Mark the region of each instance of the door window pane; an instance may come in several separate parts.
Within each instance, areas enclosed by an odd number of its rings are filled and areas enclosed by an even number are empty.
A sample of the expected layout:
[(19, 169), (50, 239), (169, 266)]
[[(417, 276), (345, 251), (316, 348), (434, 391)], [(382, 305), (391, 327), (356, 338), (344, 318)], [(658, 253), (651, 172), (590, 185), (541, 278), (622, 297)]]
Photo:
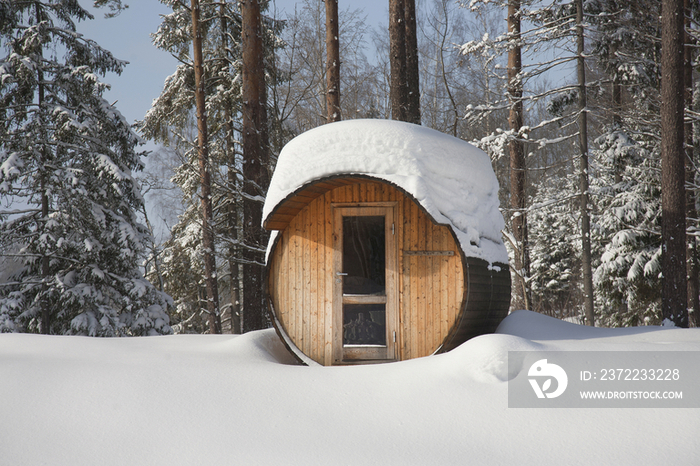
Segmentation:
[(385, 295), (385, 216), (344, 216), (343, 221), (343, 272), (347, 274), (343, 279), (343, 294)]
[(343, 307), (343, 345), (386, 345), (386, 311), (385, 304), (345, 304)]

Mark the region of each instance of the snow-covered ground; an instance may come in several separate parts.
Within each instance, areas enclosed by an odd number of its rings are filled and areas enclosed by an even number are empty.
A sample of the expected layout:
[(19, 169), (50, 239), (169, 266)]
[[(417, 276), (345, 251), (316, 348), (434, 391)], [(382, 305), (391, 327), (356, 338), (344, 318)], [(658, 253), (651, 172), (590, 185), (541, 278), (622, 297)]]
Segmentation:
[(239, 336), (176, 336), (108, 339), (10, 334), (0, 335), (0, 465), (261, 465), (579, 465), (700, 465), (700, 409), (508, 409), (507, 358), (508, 350), (661, 350), (700, 351), (700, 329), (635, 328), (627, 329), (591, 329), (521, 310), (507, 317), (496, 334), (475, 338), (447, 354), (390, 364), (352, 367), (306, 367), (294, 365), (272, 329)]

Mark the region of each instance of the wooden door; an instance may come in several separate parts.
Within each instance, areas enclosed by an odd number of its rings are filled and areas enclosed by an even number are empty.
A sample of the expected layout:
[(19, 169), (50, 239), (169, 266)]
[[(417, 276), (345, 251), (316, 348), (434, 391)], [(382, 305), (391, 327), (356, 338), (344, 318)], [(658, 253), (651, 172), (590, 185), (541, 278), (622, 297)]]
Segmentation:
[(347, 364), (374, 361), (378, 362), (397, 359), (396, 347), (398, 323), (397, 301), (397, 246), (394, 223), (396, 203), (370, 203), (349, 205), (333, 204), (333, 328), (333, 354), (334, 364)]

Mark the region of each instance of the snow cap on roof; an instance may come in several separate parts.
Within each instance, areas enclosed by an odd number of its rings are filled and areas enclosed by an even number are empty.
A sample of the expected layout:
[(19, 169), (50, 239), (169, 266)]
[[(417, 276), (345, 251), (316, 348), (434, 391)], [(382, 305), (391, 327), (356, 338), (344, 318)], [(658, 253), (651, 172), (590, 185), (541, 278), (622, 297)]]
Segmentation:
[(447, 225), (454, 231), (465, 256), (483, 259), (490, 263), (508, 264), (508, 257), (501, 235), (505, 222), (499, 210), (498, 183), (488, 156), (482, 151), (459, 139), (422, 126), (390, 120), (346, 120), (317, 127), (298, 136), (288, 143), (280, 153), (267, 195), (263, 211), (263, 221), (290, 195), (309, 183), (331, 176), (344, 175), (365, 175), (390, 182), (414, 197), (436, 222)]

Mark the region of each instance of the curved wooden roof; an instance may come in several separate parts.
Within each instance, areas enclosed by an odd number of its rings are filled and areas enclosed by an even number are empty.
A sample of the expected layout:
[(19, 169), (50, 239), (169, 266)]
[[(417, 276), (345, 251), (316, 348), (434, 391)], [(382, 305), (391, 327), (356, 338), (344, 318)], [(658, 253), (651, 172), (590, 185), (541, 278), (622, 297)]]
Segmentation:
[[(337, 175), (309, 182), (280, 202), (265, 220), (263, 227), (269, 230), (282, 230), (286, 228), (291, 221), (301, 210), (315, 199), (321, 196), (327, 192), (337, 187), (355, 184), (367, 179), (373, 179), (369, 176), (349, 176)], [(384, 182), (384, 180), (377, 180)]]

